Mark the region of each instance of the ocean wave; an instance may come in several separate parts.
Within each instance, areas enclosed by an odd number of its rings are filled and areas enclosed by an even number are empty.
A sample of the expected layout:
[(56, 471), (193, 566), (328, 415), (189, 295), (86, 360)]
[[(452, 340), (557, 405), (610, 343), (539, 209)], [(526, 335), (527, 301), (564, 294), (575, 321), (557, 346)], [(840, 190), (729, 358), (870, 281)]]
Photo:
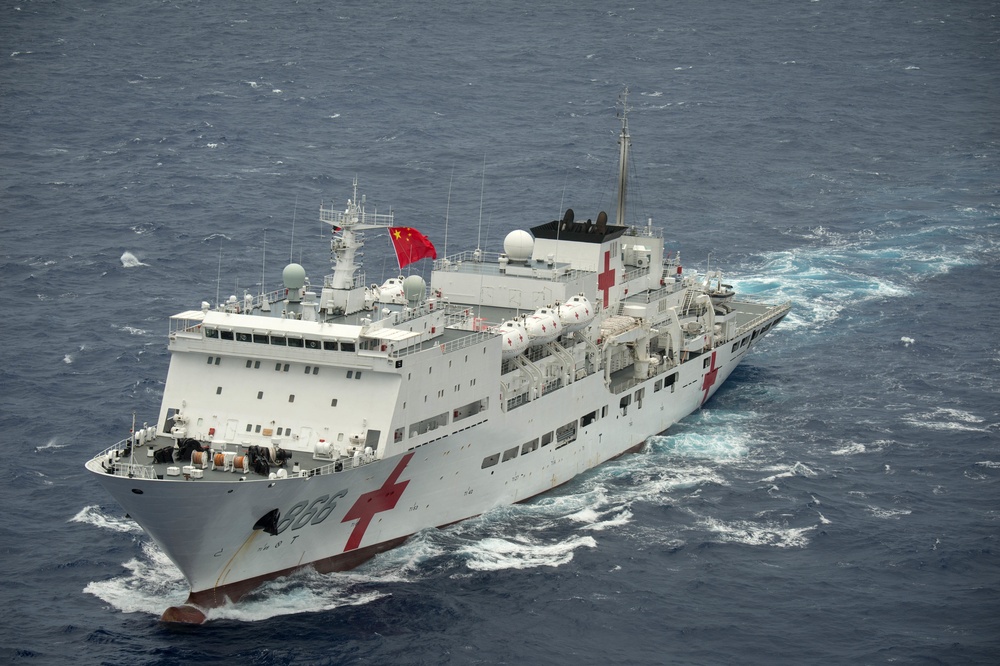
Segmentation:
[(772, 546), (782, 548), (802, 548), (808, 545), (809, 541), (808, 535), (817, 529), (816, 526), (798, 527), (791, 527), (770, 523), (757, 523), (750, 521), (735, 521), (730, 523), (714, 518), (700, 518), (698, 522), (699, 527), (715, 535), (718, 540), (723, 543), (737, 543), (755, 546)]
[(129, 519), (115, 517), (105, 513), (98, 505), (88, 505), (82, 509), (68, 521), (92, 525), (99, 528), (122, 533), (130, 533), (141, 534), (142, 530), (135, 522)]
[(479, 571), (492, 571), (506, 569), (525, 569), (545, 566), (556, 567), (572, 561), (575, 550), (581, 547), (597, 548), (597, 543), (591, 536), (578, 536), (554, 543), (545, 543), (527, 536), (521, 537), (510, 539), (495, 537), (486, 538), (461, 548), (458, 554), (466, 558), (466, 567)]
[(39, 446), (35, 447), (35, 451), (38, 452), (51, 449), (58, 449), (63, 448), (69, 445), (68, 443), (59, 443), (57, 438), (53, 436), (46, 444)]
[(188, 591), (186, 583), (177, 567), (152, 542), (143, 542), (141, 546), (141, 555), (124, 563), (127, 573), (109, 579), (89, 582), (82, 590), (99, 598), (110, 606), (123, 613), (131, 613), (142, 612), (159, 617), (168, 606), (182, 604), (187, 597)]
[(790, 300), (796, 305), (782, 326), (787, 329), (816, 328), (838, 319), (844, 311), (870, 301), (901, 298), (912, 295), (921, 281), (950, 272), (957, 267), (977, 265), (980, 261), (975, 255), (984, 245), (979, 227), (950, 224), (935, 224), (901, 232), (894, 224), (888, 229), (866, 229), (851, 233), (838, 232), (819, 226), (800, 237), (810, 245), (794, 249), (761, 254), (751, 265), (725, 277), (741, 293), (765, 300)]
[(126, 251), (119, 257), (124, 268), (132, 268), (140, 266), (148, 266), (148, 264), (141, 262), (132, 252)]

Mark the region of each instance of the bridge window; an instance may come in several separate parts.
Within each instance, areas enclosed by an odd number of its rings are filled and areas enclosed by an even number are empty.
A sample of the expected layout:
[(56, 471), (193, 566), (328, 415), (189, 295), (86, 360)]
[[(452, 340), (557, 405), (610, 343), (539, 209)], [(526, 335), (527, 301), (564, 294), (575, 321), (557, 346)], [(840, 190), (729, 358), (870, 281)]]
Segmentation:
[(521, 454), (523, 455), (534, 451), (538, 448), (539, 442), (538, 438), (536, 438), (523, 444), (521, 448)]
[(515, 446), (503, 452), (502, 462), (506, 462), (512, 459), (517, 457), (519, 451), (519, 447)]
[(435, 430), (439, 427), (447, 424), (448, 413), (442, 413), (440, 414), (423, 420), (410, 425), (409, 432), (410, 437), (421, 435), (429, 431)]
[(324, 350), (329, 351), (338, 351), (338, 345), (336, 341), (323, 340), (323, 346)]
[(557, 449), (574, 441), (577, 436), (577, 421), (575, 420), (556, 429)]
[(270, 344), (274, 345), (283, 346), (287, 346), (287, 339), (282, 336), (276, 336), (272, 335), (270, 338)]
[(453, 412), (453, 421), (458, 421), (480, 413), (488, 408), (488, 397), (480, 400), (477, 400), (457, 408)]

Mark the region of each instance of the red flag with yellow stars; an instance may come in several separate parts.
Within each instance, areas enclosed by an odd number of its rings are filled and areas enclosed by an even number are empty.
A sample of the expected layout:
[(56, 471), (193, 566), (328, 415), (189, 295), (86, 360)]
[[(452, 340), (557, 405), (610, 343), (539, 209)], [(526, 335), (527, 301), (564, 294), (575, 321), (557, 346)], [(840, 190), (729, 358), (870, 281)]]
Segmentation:
[(409, 227), (390, 227), (390, 236), (397, 258), (400, 269), (411, 263), (426, 257), (437, 258), (436, 249), (428, 238), (418, 231)]

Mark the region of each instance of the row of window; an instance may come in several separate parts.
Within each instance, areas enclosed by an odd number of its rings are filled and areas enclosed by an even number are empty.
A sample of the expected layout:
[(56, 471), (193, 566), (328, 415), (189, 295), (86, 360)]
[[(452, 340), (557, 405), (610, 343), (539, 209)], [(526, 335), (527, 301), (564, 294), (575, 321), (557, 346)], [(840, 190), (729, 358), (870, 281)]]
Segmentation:
[[(306, 365), (304, 368), (304, 374), (319, 375), (320, 366), (314, 366)], [(346, 378), (352, 379), (360, 380), (362, 375), (362, 371), (346, 370)], [(274, 369), (277, 371), (290, 372), (290, 363), (276, 363)], [(256, 361), (248, 359), (245, 367), (249, 369), (259, 369), (261, 366), (261, 361)], [(221, 361), (222, 357), (209, 356), (207, 359), (207, 364), (212, 365), (219, 366)]]
[(769, 323), (760, 329), (755, 331), (750, 335), (746, 336), (739, 341), (733, 343), (731, 352), (735, 352), (739, 349), (754, 341), (759, 335), (763, 335), (765, 333), (772, 327), (778, 324), (781, 319), (779, 318)]
[[(496, 465), (501, 462), (506, 462), (515, 458), (519, 455), (526, 455), (556, 442), (555, 450), (571, 443), (577, 439), (578, 427), (585, 427), (598, 419), (596, 410), (585, 415), (578, 420), (574, 419), (553, 431), (546, 432), (539, 438), (535, 438), (522, 444), (491, 455), (484, 458), (481, 468), (486, 469)], [(607, 407), (603, 407), (602, 412), (602, 417), (607, 416)]]
[(331, 351), (356, 352), (357, 345), (355, 341), (319, 340), (287, 336), (228, 331), (210, 328), (204, 328), (205, 338), (281, 346)]
[[(449, 414), (445, 412), (409, 425), (409, 437), (415, 437), (449, 424)], [(485, 397), (456, 408), (451, 411), (451, 422), (455, 423), (476, 415), (488, 409), (489, 398)], [(403, 426), (398, 428), (394, 432), (394, 442), (400, 442), (405, 438), (407, 429)]]
[[(338, 403), (338, 398), (332, 398), (330, 406), (333, 407), (337, 407)], [(289, 394), (288, 401), (290, 403), (295, 403), (295, 394)], [(264, 391), (258, 391), (257, 396), (257, 400), (262, 400), (264, 395)], [(223, 391), (223, 386), (218, 386), (216, 391), (216, 395), (221, 395)]]

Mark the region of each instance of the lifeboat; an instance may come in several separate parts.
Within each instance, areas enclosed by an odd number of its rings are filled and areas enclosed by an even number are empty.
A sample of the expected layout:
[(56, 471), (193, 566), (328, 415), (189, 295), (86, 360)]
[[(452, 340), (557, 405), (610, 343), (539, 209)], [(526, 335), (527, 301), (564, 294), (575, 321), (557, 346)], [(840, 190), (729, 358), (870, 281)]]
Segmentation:
[(592, 322), (596, 314), (595, 310), (587, 298), (582, 294), (573, 297), (558, 307), (558, 316), (564, 333), (572, 332), (582, 330)]
[(519, 321), (509, 320), (504, 322), (496, 329), (502, 338), (502, 359), (510, 359), (524, 352), (529, 347), (529, 335)]
[(524, 319), (524, 327), (528, 334), (531, 346), (538, 346), (553, 341), (562, 332), (557, 313), (551, 308), (540, 308)]
[(404, 291), (403, 277), (391, 278), (385, 281), (381, 286), (373, 285), (371, 290), (375, 298), (376, 302), (386, 304), (401, 304), (406, 302)]

